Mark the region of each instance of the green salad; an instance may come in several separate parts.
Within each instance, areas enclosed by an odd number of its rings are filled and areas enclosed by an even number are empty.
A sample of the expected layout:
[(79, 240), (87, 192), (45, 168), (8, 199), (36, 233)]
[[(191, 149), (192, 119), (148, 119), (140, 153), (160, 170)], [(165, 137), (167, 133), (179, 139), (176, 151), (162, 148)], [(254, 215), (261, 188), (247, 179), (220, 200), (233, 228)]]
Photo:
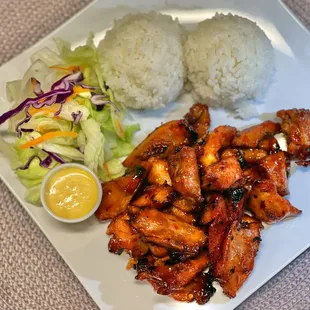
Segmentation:
[(133, 133), (139, 129), (139, 124), (123, 125), (126, 114), (125, 108), (114, 100), (113, 92), (105, 83), (98, 57), (97, 49), (93, 41), (92, 33), (85, 44), (72, 50), (70, 43), (59, 39), (55, 39), (57, 53), (46, 47), (34, 53), (31, 57), (31, 64), (21, 80), (7, 82), (7, 98), (12, 104), (12, 109), (0, 116), (0, 124), (9, 121), (9, 131), (16, 133), (16, 141), (12, 144), (0, 138), (0, 151), (9, 158), (13, 170), (27, 189), (25, 200), (31, 203), (40, 205), (40, 186), (45, 175), (55, 166), (69, 162), (77, 162), (85, 165), (95, 172), (103, 182), (121, 176), (125, 169), (122, 165), (122, 158), (130, 153), (133, 149), (131, 142)]

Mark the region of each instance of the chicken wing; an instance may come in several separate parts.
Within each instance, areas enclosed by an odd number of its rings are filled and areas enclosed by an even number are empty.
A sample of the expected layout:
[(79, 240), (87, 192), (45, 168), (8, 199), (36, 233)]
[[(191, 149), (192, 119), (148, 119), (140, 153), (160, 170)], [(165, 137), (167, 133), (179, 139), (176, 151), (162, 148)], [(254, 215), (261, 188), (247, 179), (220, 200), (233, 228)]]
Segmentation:
[(110, 252), (120, 255), (124, 250), (130, 255), (137, 258), (145, 255), (148, 251), (148, 245), (141, 240), (139, 235), (133, 228), (129, 223), (130, 217), (127, 213), (125, 213), (115, 217), (109, 225), (107, 230), (107, 234), (113, 237), (110, 239), (108, 247)]
[(143, 193), (136, 198), (131, 202), (131, 205), (138, 207), (143, 208), (147, 207), (160, 209), (168, 205), (172, 202), (175, 197), (175, 193), (172, 187), (168, 185), (164, 184), (165, 185), (151, 185), (144, 188)]
[(145, 177), (147, 173), (146, 169), (142, 167), (137, 167), (128, 171), (124, 176), (114, 180), (107, 182), (102, 185), (102, 190), (103, 192), (101, 204), (95, 213), (96, 217), (101, 221), (111, 219), (125, 211), (129, 204), (132, 198), (140, 186)]
[(142, 235), (145, 240), (164, 247), (192, 253), (198, 253), (201, 248), (205, 245), (207, 238), (203, 230), (199, 228), (186, 223), (178, 219), (176, 216), (161, 212), (154, 209), (145, 209), (135, 217), (132, 223), (133, 227)]
[(200, 138), (205, 136), (208, 132), (210, 125), (210, 116), (208, 108), (208, 106), (201, 104), (195, 104), (190, 108), (189, 112), (183, 117), (192, 125), (193, 128), (197, 133)]
[(175, 290), (170, 296), (178, 301), (191, 302), (195, 301), (200, 305), (207, 303), (214, 294), (216, 290), (212, 285), (212, 278), (209, 273), (205, 273), (201, 272), (188, 284), (185, 286)]
[(219, 160), (218, 152), (223, 148), (228, 147), (233, 139), (237, 132), (236, 128), (228, 126), (219, 126), (210, 133), (205, 140), (200, 141), (196, 149), (198, 160), (201, 165), (203, 169), (216, 162)]
[(230, 297), (235, 297), (237, 292), (247, 278), (254, 267), (254, 262), (260, 243), (260, 231), (262, 227), (261, 223), (253, 218), (246, 216), (240, 221), (235, 221), (231, 226), (227, 236), (224, 241), (222, 258), (218, 262), (214, 271), (214, 275), (220, 283), (225, 294)]
[(199, 170), (197, 162), (195, 150), (192, 148), (187, 146), (183, 146), (177, 154), (170, 155), (168, 161), (169, 173), (171, 177), (172, 183), (173, 188), (177, 191), (182, 195), (186, 197), (190, 197), (198, 201), (201, 199), (200, 178), (199, 174)]
[(264, 180), (256, 183), (253, 187), (249, 197), (248, 208), (253, 213), (256, 218), (265, 222), (269, 224), (280, 221), (286, 217), (295, 216), (302, 212), (296, 208), (287, 200), (280, 196), (277, 192), (275, 184), (268, 180)]
[(186, 121), (182, 120), (177, 120), (168, 122), (155, 129), (152, 133), (148, 135), (146, 139), (139, 144), (126, 159), (122, 164), (126, 167), (132, 167), (140, 164), (140, 162), (146, 160), (152, 156), (159, 155), (162, 157), (166, 158), (169, 154), (174, 152), (176, 148), (182, 145), (186, 145), (190, 144), (195, 141), (197, 136), (195, 132), (189, 127)]
[(262, 172), (265, 178), (272, 181), (276, 185), (277, 191), (282, 197), (289, 194), (288, 184), (287, 171), (287, 166), (286, 157), (284, 152), (281, 151), (275, 154), (272, 154), (262, 159), (259, 163)]
[(137, 267), (137, 273), (136, 280), (148, 280), (153, 286), (159, 294), (168, 295), (177, 289), (183, 287), (193, 280), (196, 275), (205, 269), (209, 265), (209, 260), (206, 252), (203, 252), (194, 258), (174, 265), (167, 265), (157, 266), (151, 265), (146, 259), (139, 260)]
[(237, 181), (242, 178), (242, 170), (238, 161), (234, 156), (225, 158), (220, 161), (213, 164), (207, 167), (204, 171), (202, 177), (202, 188), (205, 190), (209, 190), (222, 191), (227, 189), (233, 185)]
[(277, 116), (282, 119), (282, 123), (281, 127), (283, 132), (287, 135), (288, 143), (288, 151), (293, 157), (298, 159), (301, 161), (306, 161), (310, 156), (310, 109), (292, 109), (290, 110), (281, 110), (277, 112)]
[(149, 170), (148, 177), (148, 182), (151, 184), (157, 184), (161, 185), (165, 184), (172, 185), (171, 179), (168, 170), (168, 164), (166, 160), (154, 157), (149, 157), (148, 161), (151, 165), (150, 172)]
[(281, 128), (279, 123), (275, 123), (271, 121), (266, 121), (262, 123), (248, 128), (243, 130), (236, 135), (232, 142), (232, 146), (234, 147), (255, 148), (258, 146), (259, 141), (263, 139), (266, 135), (273, 135), (277, 133), (279, 133)]

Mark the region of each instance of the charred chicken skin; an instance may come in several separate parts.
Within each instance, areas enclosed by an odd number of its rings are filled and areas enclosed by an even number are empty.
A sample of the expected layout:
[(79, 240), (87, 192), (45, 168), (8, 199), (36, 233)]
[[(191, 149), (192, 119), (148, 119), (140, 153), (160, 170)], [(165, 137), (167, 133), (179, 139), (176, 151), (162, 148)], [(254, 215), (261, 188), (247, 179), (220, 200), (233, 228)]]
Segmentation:
[[(288, 172), (291, 160), (297, 160), (300, 165), (305, 166), (309, 165), (310, 145), (310, 111), (302, 109), (282, 110), (277, 113), (283, 124), (267, 121), (241, 131), (226, 125), (217, 127), (209, 133), (210, 119), (208, 107), (201, 104), (194, 104), (182, 120), (171, 121), (158, 127), (137, 146), (124, 162), (124, 166), (129, 168), (124, 176), (103, 184), (103, 199), (96, 213), (97, 218), (101, 221), (112, 219), (106, 232), (111, 238), (108, 245), (109, 251), (118, 255), (125, 251), (130, 257), (127, 268), (136, 270), (136, 280), (147, 280), (158, 294), (169, 296), (179, 301), (203, 303), (207, 303), (215, 292), (212, 282), (218, 281), (226, 295), (233, 298), (253, 270), (256, 256), (261, 240), (262, 221), (269, 224), (283, 220), (284, 218), (297, 216), (301, 211), (292, 205), (284, 196), (288, 194)], [(279, 133), (285, 134), (288, 141), (288, 151), (281, 151), (275, 135)], [(251, 211), (253, 217), (246, 214), (247, 210)]]

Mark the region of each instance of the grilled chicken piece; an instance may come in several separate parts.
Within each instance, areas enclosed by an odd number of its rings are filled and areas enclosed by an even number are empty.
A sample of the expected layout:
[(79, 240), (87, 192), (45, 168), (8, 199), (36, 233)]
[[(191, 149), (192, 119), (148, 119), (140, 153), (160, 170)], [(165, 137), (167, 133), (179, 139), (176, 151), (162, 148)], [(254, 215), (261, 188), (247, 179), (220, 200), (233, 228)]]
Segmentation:
[(194, 104), (190, 109), (189, 111), (184, 117), (192, 126), (195, 131), (197, 132), (199, 138), (200, 137), (204, 137), (208, 132), (210, 125), (211, 119), (210, 121), (210, 116), (208, 108), (208, 106), (201, 104)]
[(200, 207), (200, 203), (189, 197), (182, 197), (175, 199), (173, 202), (173, 206), (183, 211), (184, 212), (191, 212), (195, 211)]
[(295, 216), (302, 212), (293, 206), (292, 206), (290, 202), (279, 195), (277, 192), (275, 184), (268, 180), (264, 180), (259, 182), (254, 185), (250, 194), (248, 205), (248, 209), (252, 212), (256, 218), (269, 224), (280, 221), (286, 217)]
[(216, 290), (212, 285), (212, 278), (210, 274), (201, 272), (187, 285), (176, 290), (169, 296), (173, 297), (176, 301), (191, 302), (196, 301), (200, 305), (207, 303), (214, 294)]
[(266, 135), (271, 135), (279, 133), (281, 128), (279, 123), (275, 123), (271, 121), (266, 121), (262, 123), (248, 128), (237, 133), (235, 137), (232, 142), (232, 146), (234, 147), (255, 148), (258, 146), (259, 141), (263, 139)]
[(278, 142), (276, 138), (274, 136), (270, 136), (261, 140), (258, 145), (258, 148), (265, 151), (270, 154), (272, 153), (276, 153), (276, 152), (280, 151), (280, 147)]
[(292, 109), (290, 110), (281, 110), (277, 112), (277, 116), (282, 119), (282, 123), (281, 127), (283, 132), (287, 135), (288, 143), (288, 153), (301, 161), (306, 161), (310, 156), (310, 109)]
[(212, 190), (221, 191), (225, 190), (229, 188), (237, 181), (242, 178), (242, 170), (238, 161), (235, 157), (231, 157), (225, 158), (220, 161), (213, 164), (207, 167), (204, 171), (202, 178), (202, 188), (205, 190)]
[(247, 163), (252, 164), (257, 162), (263, 158), (267, 156), (267, 152), (263, 150), (259, 149), (245, 149), (240, 151), (244, 159)]
[(140, 257), (144, 255), (148, 252), (148, 245), (141, 240), (139, 235), (129, 223), (130, 217), (127, 213), (123, 213), (123, 214), (116, 216), (109, 225), (107, 230), (107, 234), (113, 237), (110, 239), (108, 247), (110, 252), (120, 255), (124, 250), (131, 256), (136, 258)]
[(203, 231), (199, 228), (188, 224), (179, 220), (176, 216), (161, 212), (154, 209), (145, 209), (135, 217), (132, 222), (133, 227), (143, 236), (146, 241), (168, 248), (175, 249), (179, 251), (184, 251), (192, 253), (198, 253), (201, 248), (205, 245), (207, 238)]
[(196, 220), (193, 214), (185, 212), (180, 209), (176, 207), (172, 206), (166, 211), (170, 214), (174, 215), (186, 223), (191, 224), (195, 224)]
[(195, 150), (192, 148), (187, 146), (183, 146), (179, 152), (175, 154), (169, 156), (168, 163), (169, 169), (169, 173), (171, 177), (172, 183), (173, 188), (177, 191), (182, 195), (186, 197), (190, 197), (196, 200), (196, 201), (200, 201), (201, 197), (200, 181), (199, 170), (197, 162)]
[(168, 156), (169, 154), (174, 153), (176, 148), (182, 145), (186, 145), (190, 144), (196, 140), (196, 134), (188, 125), (186, 121), (182, 120), (174, 120), (166, 123), (155, 129), (152, 133), (148, 135), (146, 139), (139, 144), (131, 153), (122, 164), (126, 167), (131, 167), (139, 165), (141, 161), (146, 161), (149, 157), (159, 155), (164, 158)]
[(241, 156), (241, 153), (239, 149), (233, 148), (228, 148), (224, 150), (223, 151), (221, 154), (220, 158), (223, 159), (228, 157), (235, 156), (237, 158)]
[(151, 164), (150, 172), (149, 170), (148, 177), (148, 182), (151, 184), (157, 184), (161, 185), (165, 184), (172, 185), (171, 179), (168, 170), (168, 164), (166, 160), (154, 157), (150, 157), (147, 162)]
[(161, 258), (169, 256), (168, 255), (168, 250), (166, 248), (153, 244), (148, 244), (150, 252), (156, 257), (157, 257)]
[(219, 259), (221, 256), (222, 250), (222, 246), (223, 242), (228, 230), (229, 226), (229, 221), (227, 211), (226, 202), (221, 194), (216, 193), (207, 196), (207, 206), (205, 210), (201, 219), (201, 224), (205, 225), (207, 224), (209, 225), (208, 232), (208, 250), (210, 259), (211, 269)]
[(240, 183), (240, 185), (248, 190), (248, 193), (252, 188), (253, 184), (258, 181), (263, 179), (263, 177), (260, 172), (258, 168), (255, 165), (244, 170), (243, 171), (243, 177)]
[[(225, 158), (232, 156), (235, 156), (238, 160), (241, 166), (242, 162), (244, 160), (247, 164), (251, 164), (255, 163), (263, 158), (267, 156), (267, 152), (263, 150), (259, 149), (235, 149), (229, 148), (224, 150), (221, 156), (222, 159)], [(242, 168), (246, 167), (243, 163)]]
[(146, 169), (142, 167), (137, 167), (128, 171), (124, 176), (114, 180), (107, 182), (102, 185), (102, 189), (103, 193), (101, 203), (95, 214), (97, 218), (101, 221), (111, 219), (120, 214), (126, 210), (132, 198), (140, 186), (145, 177), (147, 173)]
[(210, 226), (208, 229), (208, 248), (210, 259), (210, 270), (212, 271), (216, 265), (216, 264), (221, 257), (222, 255), (222, 251), (223, 243), (228, 232), (228, 230), (230, 226), (229, 222), (216, 219)]
[(225, 294), (230, 297), (235, 297), (237, 292), (247, 278), (254, 267), (254, 262), (260, 243), (260, 231), (262, 228), (261, 222), (249, 216), (245, 216), (241, 222), (237, 221), (233, 222), (227, 236), (224, 241), (222, 258), (218, 262), (214, 271), (214, 275), (220, 283), (221, 286)]
[(225, 200), (221, 194), (217, 193), (214, 193), (210, 195), (207, 195), (206, 200), (206, 206), (202, 213), (201, 219), (200, 220), (200, 224), (203, 225), (207, 225), (214, 221), (215, 219), (219, 219), (222, 221), (226, 221), (228, 220), (227, 215), (227, 211), (226, 204)]
[(239, 188), (231, 189), (227, 191), (226, 195), (227, 195), (226, 199), (227, 203), (227, 211), (230, 222), (232, 222), (236, 220), (240, 220), (244, 213), (245, 205), (246, 202), (248, 197), (248, 192), (245, 188), (241, 187)]
[(147, 207), (160, 209), (168, 205), (172, 202), (175, 197), (175, 193), (172, 187), (168, 185), (164, 184), (166, 185), (151, 185), (144, 188), (143, 193), (136, 198), (131, 202), (131, 205), (138, 207), (143, 208)]
[(303, 167), (307, 167), (310, 166), (310, 160), (301, 160), (294, 162), (299, 166)]
[(208, 266), (209, 260), (206, 252), (203, 252), (194, 258), (174, 265), (169, 265), (155, 266), (151, 264), (145, 259), (139, 260), (137, 267), (137, 273), (136, 280), (148, 280), (153, 286), (157, 291), (157, 293), (165, 295), (169, 295), (175, 290), (183, 287), (193, 280), (196, 275), (202, 271)]
[(219, 160), (218, 154), (219, 150), (229, 146), (237, 132), (236, 128), (228, 126), (219, 126), (212, 131), (206, 138), (206, 141), (201, 140), (197, 148), (197, 154), (198, 160), (204, 170), (205, 168)]
[(260, 161), (259, 165), (263, 174), (265, 178), (271, 181), (276, 185), (277, 191), (281, 196), (289, 195), (288, 183), (287, 172), (287, 168), (286, 157), (284, 152), (281, 151), (277, 153), (269, 155)]

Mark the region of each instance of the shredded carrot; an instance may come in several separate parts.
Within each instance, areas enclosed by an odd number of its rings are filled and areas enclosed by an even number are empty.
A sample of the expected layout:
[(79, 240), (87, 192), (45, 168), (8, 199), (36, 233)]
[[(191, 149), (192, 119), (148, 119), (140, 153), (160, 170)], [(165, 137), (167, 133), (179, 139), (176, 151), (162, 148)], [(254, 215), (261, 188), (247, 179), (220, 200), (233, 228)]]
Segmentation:
[(47, 140), (52, 139), (58, 137), (69, 137), (76, 138), (78, 134), (75, 132), (66, 132), (56, 131), (54, 132), (49, 132), (45, 134), (40, 137), (30, 141), (20, 146), (21, 149), (26, 149), (34, 146)]
[(79, 71), (80, 69), (80, 67), (78, 66), (60, 67), (62, 66), (51, 66), (48, 68), (52, 69), (56, 69), (58, 70), (71, 72), (75, 71)]
[(104, 168), (106, 171), (109, 177), (111, 178), (111, 175), (107, 164), (105, 161), (104, 166)]
[(55, 108), (56, 109), (44, 107), (37, 109), (31, 106), (28, 110), (28, 113), (32, 116), (36, 114), (41, 113), (44, 115), (51, 113), (55, 113), (59, 110)]
[(78, 86), (74, 86), (73, 88), (73, 92), (79, 94), (77, 93), (89, 92), (89, 90), (80, 86), (76, 85)]
[(118, 128), (119, 129), (121, 138), (123, 139), (125, 138), (125, 134), (121, 124), (118, 118), (116, 116), (115, 123), (116, 121), (116, 125)]
[(67, 96), (66, 102), (67, 102), (71, 101), (74, 97), (81, 93), (88, 92), (89, 92), (89, 90), (84, 88), (80, 86), (74, 86), (73, 89), (73, 94), (68, 97)]
[(37, 82), (38, 82), (35, 78), (31, 78), (31, 87), (33, 91), (34, 89), (34, 88)]

